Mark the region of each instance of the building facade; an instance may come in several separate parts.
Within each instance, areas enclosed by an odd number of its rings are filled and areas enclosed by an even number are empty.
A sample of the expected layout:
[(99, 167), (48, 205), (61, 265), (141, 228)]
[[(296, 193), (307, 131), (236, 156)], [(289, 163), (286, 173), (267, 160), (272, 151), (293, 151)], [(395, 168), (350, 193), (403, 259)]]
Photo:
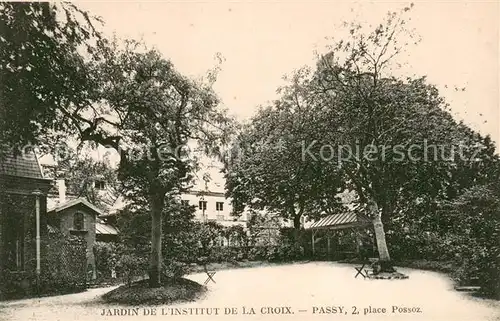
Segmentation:
[(230, 199), (226, 198), (224, 192), (219, 192), (204, 190), (194, 190), (181, 195), (182, 202), (196, 207), (195, 220), (201, 222), (215, 222), (227, 227), (229, 226), (240, 225), (246, 227), (247, 217), (246, 212), (239, 216), (233, 216), (233, 210)]

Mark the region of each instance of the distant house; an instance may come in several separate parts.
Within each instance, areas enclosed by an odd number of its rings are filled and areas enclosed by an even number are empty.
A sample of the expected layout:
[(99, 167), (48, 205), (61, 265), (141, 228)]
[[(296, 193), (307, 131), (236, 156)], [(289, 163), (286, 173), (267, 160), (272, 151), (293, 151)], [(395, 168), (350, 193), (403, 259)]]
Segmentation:
[(195, 218), (196, 221), (205, 222), (215, 222), (227, 227), (232, 226), (239, 225), (246, 227), (247, 218), (245, 213), (241, 217), (232, 216), (232, 207), (231, 200), (225, 197), (224, 191), (196, 190), (192, 191), (188, 192), (181, 195), (182, 202), (189, 205), (193, 205), (196, 207)]
[[(48, 235), (46, 209), (48, 191), (51, 185), (51, 181), (44, 178), (36, 156), (31, 152), (16, 156), (7, 154), (0, 158), (0, 275), (18, 279), (33, 279), (37, 269), (41, 269), (45, 249), (44, 244)], [(37, 243), (40, 250), (37, 254)], [(0, 293), (2, 285), (0, 283)]]

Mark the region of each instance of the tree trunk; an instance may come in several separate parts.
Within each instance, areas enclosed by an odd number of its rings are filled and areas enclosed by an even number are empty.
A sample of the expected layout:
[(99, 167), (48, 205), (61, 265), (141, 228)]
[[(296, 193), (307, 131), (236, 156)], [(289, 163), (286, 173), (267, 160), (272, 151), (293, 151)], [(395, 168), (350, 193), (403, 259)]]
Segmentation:
[(153, 288), (161, 286), (162, 258), (162, 218), (163, 200), (163, 196), (155, 195), (152, 200), (151, 204), (152, 206), (151, 213), (152, 217), (151, 242), (151, 254), (150, 258), (149, 279), (149, 286)]
[(377, 248), (379, 253), (380, 272), (394, 272), (391, 262), (386, 240), (384, 228), (381, 217), (381, 214), (375, 201), (371, 201), (370, 210), (371, 212), (375, 235), (377, 244)]

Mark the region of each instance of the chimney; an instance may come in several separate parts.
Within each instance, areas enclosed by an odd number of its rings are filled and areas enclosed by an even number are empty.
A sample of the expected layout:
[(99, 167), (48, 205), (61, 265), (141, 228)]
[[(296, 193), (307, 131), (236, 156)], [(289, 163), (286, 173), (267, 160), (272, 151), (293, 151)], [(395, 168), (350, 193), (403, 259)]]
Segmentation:
[(58, 179), (57, 182), (58, 191), (59, 195), (59, 204), (66, 202), (66, 189), (65, 180), (63, 179)]

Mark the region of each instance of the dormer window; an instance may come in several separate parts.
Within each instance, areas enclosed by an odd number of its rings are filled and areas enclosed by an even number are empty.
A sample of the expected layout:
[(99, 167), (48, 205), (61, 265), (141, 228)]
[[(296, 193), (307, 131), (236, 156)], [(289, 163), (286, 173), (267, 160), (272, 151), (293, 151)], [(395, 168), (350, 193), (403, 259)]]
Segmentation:
[(94, 187), (99, 190), (104, 190), (106, 186), (105, 181), (101, 180), (96, 180), (94, 183)]

